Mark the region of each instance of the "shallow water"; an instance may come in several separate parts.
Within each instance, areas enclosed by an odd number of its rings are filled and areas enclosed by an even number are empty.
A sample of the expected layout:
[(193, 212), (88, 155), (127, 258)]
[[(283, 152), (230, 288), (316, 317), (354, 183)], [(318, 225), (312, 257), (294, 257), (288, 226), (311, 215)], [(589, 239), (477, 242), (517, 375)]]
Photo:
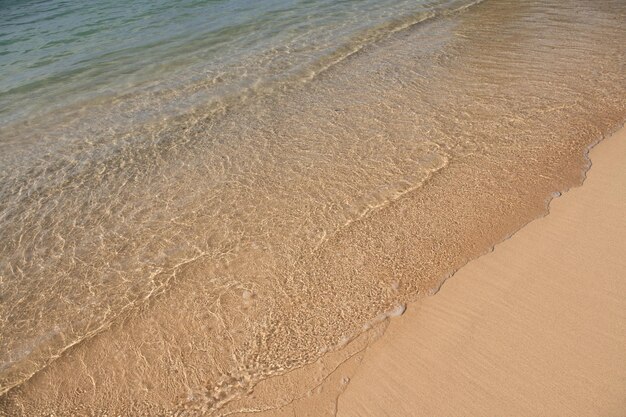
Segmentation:
[(43, 115), (53, 110), (64, 113), (68, 105), (84, 106), (86, 101), (98, 99), (114, 100), (124, 94), (125, 110), (131, 108), (135, 116), (146, 112), (156, 117), (183, 112), (196, 105), (219, 100), (226, 93), (240, 93), (242, 89), (282, 80), (285, 76), (314, 71), (316, 62), (347, 51), (378, 31), (414, 20), (420, 15), (469, 3), (464, 0), (417, 1), (399, 0), (372, 1), (276, 0), (257, 2), (234, 0), (135, 1), (131, 4), (118, 0), (81, 2), (68, 0), (0, 2), (0, 123)]
[[(379, 31), (368, 30), (343, 52), (306, 62), (313, 76), (289, 78), (247, 94), (239, 87), (227, 105), (214, 106), (211, 89), (203, 99), (187, 101), (187, 85), (153, 93), (99, 97), (82, 105), (68, 104), (57, 120), (48, 116), (11, 123), (0, 130), (3, 168), (0, 180), (2, 307), (1, 383), (5, 390), (20, 384), (3, 398), (3, 409), (89, 413), (134, 413), (217, 412), (251, 391), (256, 382), (315, 361), (327, 351), (340, 348), (382, 314), (437, 288), (442, 278), (543, 211), (548, 196), (581, 180), (585, 149), (626, 119), (625, 3), (613, 1), (536, 1), (488, 1), (460, 11), (410, 15), (414, 25), (385, 24)], [(181, 94), (183, 105), (170, 105)]]

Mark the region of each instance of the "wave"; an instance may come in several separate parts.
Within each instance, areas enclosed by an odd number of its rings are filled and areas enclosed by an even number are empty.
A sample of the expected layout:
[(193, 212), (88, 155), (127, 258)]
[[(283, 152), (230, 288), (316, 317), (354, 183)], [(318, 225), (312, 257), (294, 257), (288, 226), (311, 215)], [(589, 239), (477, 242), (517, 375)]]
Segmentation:
[[(623, 26), (596, 5), (502, 2), (485, 2), (459, 13), (419, 23), (391, 25), (411, 29), (372, 35), (371, 40), (320, 65), (314, 76), (298, 74), (294, 87), (259, 90), (216, 116), (201, 109), (164, 121), (138, 121), (133, 115), (121, 129), (107, 119), (76, 129), (58, 125), (48, 138), (63, 138), (55, 147), (3, 157), (12, 168), (3, 172), (0, 224), (4, 238), (0, 244), (3, 305), (3, 358), (16, 359), (3, 374), (4, 395), (0, 406), (7, 410), (36, 391), (39, 402), (60, 410), (77, 406), (126, 414), (131, 406), (123, 400), (109, 405), (109, 398), (134, 398), (138, 404), (150, 404), (151, 412), (221, 410), (244, 396), (258, 381), (313, 362), (360, 331), (372, 318), (431, 291), (446, 272), (508, 233), (543, 206), (546, 195), (579, 177), (583, 151), (591, 140), (624, 119), (624, 75), (614, 57), (623, 52)], [(98, 389), (55, 403), (49, 388), (70, 372), (74, 377), (63, 384), (70, 391), (95, 383)], [(573, 41), (568, 34), (582, 30), (590, 36)], [(594, 16), (596, 27), (577, 19), (579, 15)], [(51, 335), (53, 343), (37, 344), (41, 334)], [(603, 77), (592, 77), (599, 65), (604, 65)], [(71, 131), (73, 139), (56, 134)], [(581, 86), (581, 76), (591, 81)]]

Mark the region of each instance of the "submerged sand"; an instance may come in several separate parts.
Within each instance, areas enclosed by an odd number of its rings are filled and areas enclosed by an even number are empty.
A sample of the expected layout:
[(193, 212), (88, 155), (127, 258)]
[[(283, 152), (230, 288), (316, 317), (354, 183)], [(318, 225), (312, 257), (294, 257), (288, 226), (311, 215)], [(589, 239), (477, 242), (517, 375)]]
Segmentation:
[[(203, 109), (175, 120), (128, 124), (128, 132), (115, 136), (106, 127), (86, 143), (80, 131), (73, 131), (62, 146), (51, 149), (37, 142), (44, 155), (39, 159), (20, 147), (0, 175), (1, 214), (0, 265), (0, 415), (229, 415), (240, 411), (275, 410), (299, 397), (306, 401), (295, 415), (335, 414), (336, 394), (350, 386), (347, 368), (355, 367), (386, 322), (379, 319), (400, 306), (433, 293), (445, 277), (544, 212), (551, 193), (579, 184), (586, 166), (585, 149), (623, 122), (626, 114), (625, 27), (626, 5), (623, 1), (500, 0), (484, 2), (458, 12), (441, 14), (381, 38), (292, 88), (259, 95), (218, 115)], [(322, 411), (311, 392), (320, 390), (325, 402)]]
[(552, 201), (549, 215), (531, 223), (486, 255), (471, 262), (446, 282), (438, 293), (411, 306), (402, 318), (391, 323), (384, 337), (368, 349), (361, 364), (338, 403), (338, 416), (622, 416), (626, 415), (626, 202), (626, 128), (594, 147), (590, 154), (593, 165), (583, 186), (572, 190)]

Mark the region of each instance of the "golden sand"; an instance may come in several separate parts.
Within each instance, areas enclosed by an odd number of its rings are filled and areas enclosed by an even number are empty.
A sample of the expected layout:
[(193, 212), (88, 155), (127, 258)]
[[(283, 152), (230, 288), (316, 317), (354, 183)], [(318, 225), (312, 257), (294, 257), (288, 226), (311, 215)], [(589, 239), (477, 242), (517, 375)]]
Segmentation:
[(258, 386), (250, 397), (237, 403), (232, 415), (243, 417), (337, 416), (342, 417), (420, 416), (439, 417), (462, 416), (571, 416), (621, 417), (626, 413), (626, 366), (624, 361), (626, 341), (626, 226), (623, 214), (626, 210), (626, 132), (624, 128), (591, 150), (592, 166), (582, 187), (572, 189), (550, 203), (550, 214), (532, 222), (495, 247), (494, 251), (472, 261), (447, 280), (437, 294), (410, 304), (402, 317), (381, 324), (340, 351), (326, 356), (323, 361)]
[[(334, 413), (335, 397), (351, 383), (340, 374), (357, 362), (388, 321), (387, 316), (400, 314), (403, 305), (433, 293), (447, 276), (544, 212), (552, 193), (579, 184), (586, 166), (585, 150), (625, 120), (626, 112), (626, 26), (624, 1), (489, 0), (459, 12), (432, 18), (377, 40), (296, 87), (257, 97), (217, 115), (199, 112), (164, 122), (128, 124), (129, 131), (115, 136), (105, 128), (86, 141), (79, 133), (67, 140), (60, 125), (49, 131), (51, 143), (57, 134), (66, 146), (45, 148), (41, 158), (26, 158), (27, 151), (3, 157), (8, 167), (1, 172), (0, 259), (0, 358), (0, 411), (10, 415), (216, 415), (276, 407), (299, 398), (317, 401), (308, 394), (321, 389), (327, 413)], [(297, 414), (320, 411), (310, 404)], [(584, 308), (571, 307), (580, 316)]]
[(591, 150), (592, 167), (583, 186), (569, 191), (551, 203), (550, 214), (533, 222), (496, 247), (493, 252), (471, 262), (446, 282), (438, 293), (411, 306), (403, 317), (392, 322), (383, 338), (369, 348), (338, 405), (338, 417), (371, 416), (577, 416), (620, 417), (626, 414), (626, 128)]

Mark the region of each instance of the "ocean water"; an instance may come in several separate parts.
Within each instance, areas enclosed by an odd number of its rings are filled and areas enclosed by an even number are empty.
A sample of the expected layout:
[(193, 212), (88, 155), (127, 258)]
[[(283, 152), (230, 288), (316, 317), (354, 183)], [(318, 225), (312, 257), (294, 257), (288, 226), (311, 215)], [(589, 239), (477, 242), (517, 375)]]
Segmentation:
[[(159, 111), (152, 113), (162, 118), (164, 112), (184, 111), (195, 105), (218, 99), (226, 93), (237, 94), (243, 88), (251, 88), (290, 76), (309, 76), (333, 59), (339, 59), (381, 32), (410, 23), (437, 10), (445, 10), (469, 3), (463, 0), (425, 1), (396, 0), (374, 1), (310, 1), (280, 0), (256, 2), (231, 0), (139, 1), (129, 4), (123, 1), (110, 0), (97, 2), (61, 1), (3, 1), (0, 5), (0, 121), (6, 123), (74, 104), (83, 105), (86, 100), (106, 97), (111, 99), (122, 94), (139, 94), (145, 102), (135, 111), (157, 106)], [(167, 96), (158, 101), (154, 95), (159, 93)]]
[(544, 211), (551, 195), (581, 181), (587, 148), (626, 120), (626, 5), (622, 0), (448, 1), (237, 1), (77, 2), (0, 2), (0, 394), (0, 411), (10, 415), (103, 415), (220, 415), (252, 407), (246, 402), (256, 385), (312, 363), (349, 343), (381, 320), (402, 312), (406, 303), (433, 292), (450, 273)]

